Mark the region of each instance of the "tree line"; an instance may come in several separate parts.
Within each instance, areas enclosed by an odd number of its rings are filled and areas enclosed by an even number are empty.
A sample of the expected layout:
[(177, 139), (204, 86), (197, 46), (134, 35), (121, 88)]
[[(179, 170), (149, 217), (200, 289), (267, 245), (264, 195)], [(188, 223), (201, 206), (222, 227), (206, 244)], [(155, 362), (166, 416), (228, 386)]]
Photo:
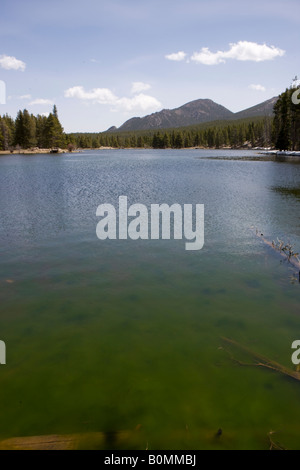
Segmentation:
[(29, 114), (27, 110), (19, 111), (15, 120), (7, 115), (0, 117), (0, 150), (9, 150), (17, 148), (27, 149), (35, 147), (42, 148), (60, 148), (72, 150), (78, 148), (84, 149), (105, 147), (120, 148), (147, 148), (162, 149), (173, 148), (177, 149), (197, 147), (204, 148), (222, 148), (227, 147), (236, 148), (274, 147), (280, 150), (300, 150), (300, 104), (293, 103), (292, 97), (295, 92), (296, 88), (292, 87), (281, 94), (274, 107), (274, 117), (263, 117), (251, 118), (233, 121), (221, 121), (205, 123), (188, 127), (129, 132), (72, 133), (65, 134), (59, 119), (56, 106), (53, 107), (53, 111), (47, 116)]
[[(279, 98), (274, 107), (273, 134), (272, 139), (274, 143), (274, 146), (280, 150), (291, 150), (296, 151), (300, 150), (300, 103), (298, 104), (294, 103), (292, 98), (295, 93), (297, 98), (297, 88), (293, 86), (280, 95)], [(300, 88), (299, 90), (299, 96), (300, 94)]]
[(9, 115), (0, 116), (0, 150), (27, 149), (36, 147), (41, 148), (66, 148), (67, 143), (67, 139), (62, 126), (59, 120), (56, 106), (54, 104), (53, 111), (48, 116), (40, 115), (35, 116), (31, 114), (25, 109), (23, 111), (19, 111), (15, 120), (13, 120)]
[(233, 148), (269, 147), (272, 145), (272, 118), (268, 117), (265, 118), (247, 119), (232, 122), (226, 121), (219, 121), (215, 123), (207, 123), (196, 126), (190, 126), (182, 128), (171, 128), (160, 130), (154, 130), (130, 132), (110, 132), (96, 134), (92, 133), (84, 133), (70, 134), (69, 138), (75, 147), (86, 148), (110, 147), (117, 148), (146, 148), (163, 149), (172, 148), (176, 149), (197, 147), (206, 148), (218, 148), (229, 147)]

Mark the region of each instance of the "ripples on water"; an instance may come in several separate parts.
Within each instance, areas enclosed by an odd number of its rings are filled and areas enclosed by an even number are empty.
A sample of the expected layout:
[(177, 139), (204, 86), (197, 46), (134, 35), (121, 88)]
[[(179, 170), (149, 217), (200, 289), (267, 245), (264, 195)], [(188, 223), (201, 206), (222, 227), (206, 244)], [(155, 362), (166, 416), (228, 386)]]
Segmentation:
[[(0, 158), (0, 278), (1, 294), (0, 338), (6, 342), (8, 354), (7, 366), (0, 368), (1, 437), (99, 431), (136, 430), (126, 444), (114, 443), (115, 447), (144, 448), (181, 449), (204, 448), (266, 448), (268, 431), (283, 430), (277, 438), (289, 448), (299, 448), (300, 409), (298, 403), (300, 384), (267, 370), (237, 366), (226, 352), (221, 337), (230, 337), (251, 349), (291, 368), (291, 344), (299, 335), (299, 285), (289, 283), (294, 270), (256, 237), (251, 228), (258, 229), (270, 240), (280, 237), (291, 242), (298, 252), (300, 247), (299, 202), (300, 165), (257, 160), (261, 158), (255, 151), (150, 151), (115, 150), (56, 156), (10, 156)], [(99, 241), (96, 236), (96, 208), (103, 203), (117, 204), (120, 195), (126, 195), (129, 203), (205, 204), (205, 246), (200, 252), (185, 252), (184, 241)], [(217, 440), (215, 435), (220, 427), (224, 432)]]

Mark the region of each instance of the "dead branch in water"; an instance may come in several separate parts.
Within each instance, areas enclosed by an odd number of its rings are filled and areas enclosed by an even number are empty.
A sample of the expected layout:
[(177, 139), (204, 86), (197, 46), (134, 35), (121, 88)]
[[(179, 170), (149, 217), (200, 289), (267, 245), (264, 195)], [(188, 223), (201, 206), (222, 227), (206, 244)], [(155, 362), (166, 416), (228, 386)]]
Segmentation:
[(294, 252), (293, 245), (292, 247), (291, 243), (286, 243), (278, 238), (277, 237), (277, 242), (267, 240), (261, 232), (261, 231), (256, 230), (256, 235), (267, 245), (277, 252), (299, 271), (299, 283), (300, 281), (300, 266), (299, 253)]
[(277, 237), (277, 242), (273, 241), (272, 242), (272, 246), (273, 248), (281, 253), (286, 256), (288, 261), (299, 268), (300, 266), (300, 262), (298, 257), (300, 253), (295, 253), (293, 249), (293, 247), (290, 242), (286, 243), (278, 238)]
[(267, 368), (274, 371), (290, 377), (300, 382), (300, 372), (294, 371), (272, 360), (254, 352), (242, 345), (235, 341), (225, 337), (220, 337), (223, 341), (230, 345), (238, 348), (246, 353), (253, 358), (255, 362), (249, 363), (245, 363), (238, 360), (227, 350), (226, 351), (230, 356), (232, 360), (242, 366), (262, 367)]

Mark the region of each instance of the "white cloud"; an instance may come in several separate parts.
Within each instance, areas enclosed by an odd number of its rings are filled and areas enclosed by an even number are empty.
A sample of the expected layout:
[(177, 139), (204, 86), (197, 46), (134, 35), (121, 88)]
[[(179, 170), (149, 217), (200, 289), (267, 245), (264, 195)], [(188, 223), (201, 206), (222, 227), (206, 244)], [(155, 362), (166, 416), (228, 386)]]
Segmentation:
[(172, 61), (183, 61), (185, 58), (187, 54), (185, 52), (181, 51), (179, 51), (179, 52), (166, 55), (165, 58)]
[[(95, 104), (107, 104), (112, 106), (116, 109), (122, 110), (126, 112), (131, 111), (147, 111), (151, 110), (154, 111), (160, 109), (162, 106), (160, 102), (154, 97), (140, 93), (131, 98), (125, 97), (120, 98), (113, 94), (111, 90), (104, 88), (96, 88), (90, 91), (85, 91), (84, 87), (80, 86), (75, 86), (65, 91), (64, 96), (67, 98), (75, 98), (87, 102), (91, 102)], [(139, 87), (135, 87), (136, 91)], [(140, 83), (139, 81), (134, 83)]]
[(266, 89), (263, 85), (257, 84), (252, 84), (248, 87), (251, 89), (257, 91), (265, 92), (266, 90)]
[(285, 51), (274, 46), (269, 46), (265, 44), (259, 44), (252, 42), (244, 41), (240, 41), (237, 43), (231, 43), (229, 51), (223, 51), (211, 52), (207, 47), (203, 47), (200, 52), (195, 52), (191, 58), (192, 61), (206, 65), (216, 65), (221, 63), (225, 63), (227, 59), (232, 59), (240, 61), (250, 61), (259, 62), (271, 60), (277, 57), (282, 57), (285, 53)]
[(135, 111), (133, 110), (139, 111), (139, 110), (143, 111), (156, 110), (162, 107), (161, 103), (155, 98), (151, 96), (140, 93), (132, 98), (128, 98), (124, 97), (117, 100), (116, 105), (121, 108), (125, 111)]
[(23, 95), (14, 95), (8, 96), (9, 101), (10, 100), (14, 99), (15, 100), (28, 100), (32, 99), (32, 96), (29, 94), (25, 94)]
[(220, 51), (213, 53), (207, 48), (203, 47), (200, 52), (196, 52), (192, 55), (191, 59), (192, 61), (206, 65), (215, 65), (221, 63), (225, 63), (224, 57), (224, 53)]
[(81, 100), (92, 101), (95, 103), (104, 104), (112, 104), (116, 102), (117, 98), (109, 89), (105, 88), (95, 88), (88, 92), (86, 92), (82, 86), (75, 86), (65, 91), (64, 96), (67, 98), (77, 98)]
[(24, 71), (26, 67), (26, 65), (23, 61), (19, 60), (14, 57), (5, 55), (0, 55), (0, 67), (7, 70), (19, 70)]
[(51, 100), (47, 99), (36, 99), (32, 101), (28, 104), (33, 105), (52, 105), (55, 103)]
[(236, 44), (230, 44), (231, 48), (226, 54), (226, 58), (230, 58), (242, 61), (253, 61), (258, 62), (272, 60), (276, 57), (280, 57), (284, 55), (285, 51), (274, 46), (268, 46), (265, 44), (259, 44), (251, 42), (244, 41), (240, 41)]
[(151, 88), (151, 85), (141, 82), (133, 82), (132, 84), (131, 93), (135, 94), (136, 93), (140, 93), (147, 90)]

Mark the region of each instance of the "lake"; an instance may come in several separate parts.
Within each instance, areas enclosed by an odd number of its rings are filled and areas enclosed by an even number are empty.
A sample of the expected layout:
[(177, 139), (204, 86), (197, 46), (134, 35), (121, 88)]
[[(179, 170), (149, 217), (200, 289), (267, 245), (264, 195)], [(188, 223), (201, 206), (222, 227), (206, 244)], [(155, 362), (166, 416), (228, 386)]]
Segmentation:
[[(0, 337), (7, 347), (7, 365), (0, 365), (0, 439), (22, 436), (103, 432), (105, 440), (89, 446), (107, 449), (269, 449), (271, 435), (283, 448), (300, 449), (300, 382), (266, 367), (254, 367), (255, 355), (262, 355), (293, 371), (291, 343), (300, 338), (300, 289), (297, 270), (256, 235), (256, 229), (271, 241), (278, 238), (291, 243), (296, 252), (300, 250), (300, 164), (269, 161), (255, 151), (227, 150), (101, 150), (61, 155), (6, 156), (0, 157), (0, 303)], [(100, 204), (109, 203), (117, 206), (120, 195), (128, 196), (128, 204), (205, 204), (205, 244), (201, 251), (185, 251), (184, 240), (98, 240), (96, 209)], [(236, 341), (241, 347), (228, 344), (223, 337)]]

